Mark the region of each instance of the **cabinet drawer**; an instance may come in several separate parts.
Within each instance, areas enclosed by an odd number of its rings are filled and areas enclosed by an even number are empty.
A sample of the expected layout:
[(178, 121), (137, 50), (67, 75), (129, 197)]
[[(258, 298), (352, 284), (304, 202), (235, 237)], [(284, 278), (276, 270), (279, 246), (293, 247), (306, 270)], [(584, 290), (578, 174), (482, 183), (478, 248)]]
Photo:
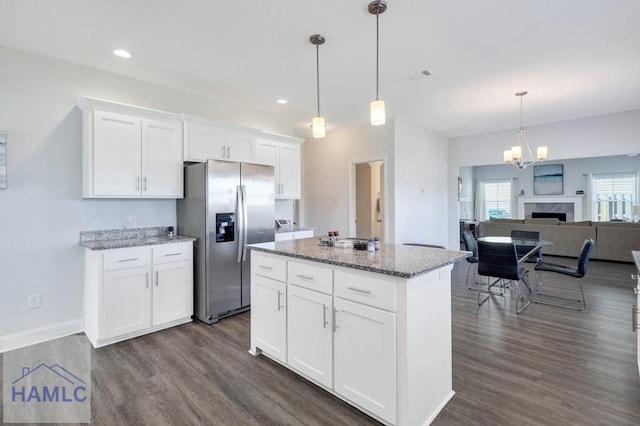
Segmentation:
[(284, 282), (286, 279), (286, 261), (283, 259), (267, 256), (257, 254), (253, 251), (251, 260), (253, 273), (265, 277)]
[(177, 243), (158, 245), (153, 247), (153, 264), (159, 264), (182, 261), (187, 261), (192, 260), (193, 254), (193, 243), (189, 242)]
[(288, 283), (294, 284), (303, 287), (329, 294), (332, 294), (333, 289), (332, 270), (327, 268), (320, 267), (304, 263), (289, 261), (288, 264)]
[(125, 269), (143, 266), (147, 266), (151, 264), (151, 249), (148, 247), (141, 247), (137, 248), (129, 248), (109, 250), (104, 253), (104, 269), (105, 271)]
[(394, 312), (396, 311), (396, 286), (391, 277), (387, 279), (361, 274), (352, 273), (341, 271), (335, 271), (334, 277), (335, 285), (335, 289), (334, 296), (371, 306)]

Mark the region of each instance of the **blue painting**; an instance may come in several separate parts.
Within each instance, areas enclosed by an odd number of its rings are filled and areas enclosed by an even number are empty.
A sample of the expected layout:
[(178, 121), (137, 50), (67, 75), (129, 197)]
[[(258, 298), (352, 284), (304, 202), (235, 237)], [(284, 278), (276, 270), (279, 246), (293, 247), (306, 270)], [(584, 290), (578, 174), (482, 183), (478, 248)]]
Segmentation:
[(553, 165), (542, 165), (534, 166), (534, 195), (563, 195), (563, 164), (555, 164)]

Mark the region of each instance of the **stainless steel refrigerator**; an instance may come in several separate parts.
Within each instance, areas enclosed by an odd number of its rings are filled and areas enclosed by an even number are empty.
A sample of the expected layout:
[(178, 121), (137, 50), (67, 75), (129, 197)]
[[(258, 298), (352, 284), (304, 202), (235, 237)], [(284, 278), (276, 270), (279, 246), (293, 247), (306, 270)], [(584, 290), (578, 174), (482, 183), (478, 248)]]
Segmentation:
[(275, 241), (274, 223), (275, 218), (274, 195), (274, 166), (214, 160), (204, 162), (185, 166), (184, 173), (184, 198), (177, 200), (177, 232), (197, 238), (195, 245), (194, 270), (195, 286), (195, 318), (210, 324), (224, 317), (247, 310), (250, 306), (250, 268), (247, 244)]

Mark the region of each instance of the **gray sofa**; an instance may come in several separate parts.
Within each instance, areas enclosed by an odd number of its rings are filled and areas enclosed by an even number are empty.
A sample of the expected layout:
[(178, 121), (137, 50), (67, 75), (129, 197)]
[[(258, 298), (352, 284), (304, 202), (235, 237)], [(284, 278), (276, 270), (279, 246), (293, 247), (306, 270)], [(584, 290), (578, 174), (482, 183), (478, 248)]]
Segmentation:
[(640, 250), (640, 223), (616, 222), (593, 222), (589, 221), (575, 222), (561, 222), (556, 219), (493, 219), (479, 224), (479, 236), (509, 236), (512, 229), (523, 230), (541, 231), (541, 239), (550, 241), (554, 244), (543, 248), (543, 254), (576, 257), (584, 240), (588, 238), (593, 239), (595, 243), (591, 258), (596, 259), (629, 262), (633, 262), (631, 250)]

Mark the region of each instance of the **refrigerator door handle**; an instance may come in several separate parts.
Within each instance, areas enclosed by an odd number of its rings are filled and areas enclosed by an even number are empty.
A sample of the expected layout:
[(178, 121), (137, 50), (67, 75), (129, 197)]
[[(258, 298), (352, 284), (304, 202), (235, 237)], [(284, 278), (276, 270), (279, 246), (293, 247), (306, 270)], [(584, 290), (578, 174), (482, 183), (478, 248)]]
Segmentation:
[(242, 262), (246, 261), (247, 246), (248, 236), (248, 228), (249, 230), (248, 221), (248, 212), (246, 194), (246, 189), (245, 185), (241, 185), (242, 198), (243, 218), (243, 235), (242, 248), (243, 246)]
[(242, 259), (243, 247), (243, 238), (245, 225), (243, 215), (243, 205), (244, 203), (242, 190), (240, 184), (237, 187), (237, 213), (238, 235), (238, 241), (237, 248), (238, 246), (237, 259), (237, 263), (241, 263)]

